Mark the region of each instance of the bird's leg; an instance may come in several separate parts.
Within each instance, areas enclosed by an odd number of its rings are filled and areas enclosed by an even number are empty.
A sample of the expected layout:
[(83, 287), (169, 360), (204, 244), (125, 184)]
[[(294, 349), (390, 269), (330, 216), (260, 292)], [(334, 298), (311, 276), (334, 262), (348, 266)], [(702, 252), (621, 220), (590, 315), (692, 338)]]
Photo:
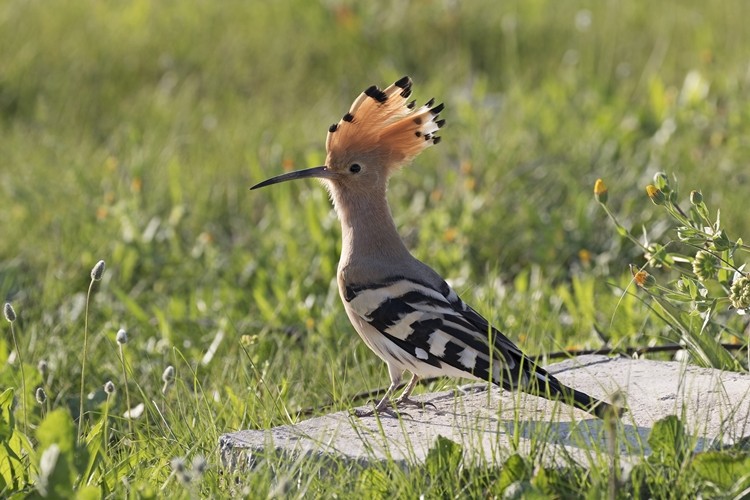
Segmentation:
[(385, 414), (394, 418), (398, 418), (398, 414), (390, 406), (390, 398), (395, 391), (398, 385), (392, 383), (384, 396), (375, 406), (372, 410), (356, 409), (353, 412), (354, 416), (359, 417), (368, 417), (377, 414)]
[(415, 407), (422, 408), (425, 406), (431, 406), (436, 409), (435, 404), (428, 402), (422, 403), (414, 400), (410, 398), (410, 396), (420, 378), (417, 374), (413, 374), (412, 377), (404, 390), (399, 397), (395, 402), (395, 407), (402, 405)]
[(419, 377), (415, 374), (413, 374), (409, 382), (399, 397), (395, 402), (396, 406), (401, 405), (417, 406), (421, 406), (419, 403), (409, 398), (416, 385), (419, 379)]
[(388, 366), (391, 383), (384, 396), (375, 406), (373, 410), (365, 410), (355, 409), (353, 414), (358, 417), (365, 417), (383, 413), (393, 417), (397, 419), (398, 414), (390, 407), (390, 399), (400, 383), (402, 378), (402, 372), (398, 369), (390, 364)]

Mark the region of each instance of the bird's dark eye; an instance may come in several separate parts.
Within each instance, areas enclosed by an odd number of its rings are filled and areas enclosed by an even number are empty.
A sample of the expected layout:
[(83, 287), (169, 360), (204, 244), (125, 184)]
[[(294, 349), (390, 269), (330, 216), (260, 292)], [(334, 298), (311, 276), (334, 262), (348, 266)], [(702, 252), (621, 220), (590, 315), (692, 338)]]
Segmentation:
[(359, 164), (355, 163), (349, 167), (350, 172), (355, 173), (357, 173), (361, 171), (361, 167)]

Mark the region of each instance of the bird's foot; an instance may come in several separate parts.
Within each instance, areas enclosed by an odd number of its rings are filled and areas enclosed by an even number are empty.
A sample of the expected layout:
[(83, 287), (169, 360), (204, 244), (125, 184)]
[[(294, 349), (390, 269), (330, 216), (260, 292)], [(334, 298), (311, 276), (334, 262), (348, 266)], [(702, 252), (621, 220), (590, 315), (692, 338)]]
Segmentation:
[(407, 396), (400, 396), (395, 402), (395, 407), (403, 406), (412, 407), (420, 409), (424, 409), (425, 407), (429, 406), (433, 409), (437, 410), (437, 407), (433, 403), (429, 402), (423, 402), (417, 401), (412, 399)]
[(396, 408), (386, 404), (381, 406), (379, 405), (370, 410), (360, 409), (355, 409), (351, 411), (352, 415), (359, 418), (368, 417), (378, 415), (378, 416), (385, 415), (394, 418), (405, 417), (412, 418), (408, 413), (396, 411)]

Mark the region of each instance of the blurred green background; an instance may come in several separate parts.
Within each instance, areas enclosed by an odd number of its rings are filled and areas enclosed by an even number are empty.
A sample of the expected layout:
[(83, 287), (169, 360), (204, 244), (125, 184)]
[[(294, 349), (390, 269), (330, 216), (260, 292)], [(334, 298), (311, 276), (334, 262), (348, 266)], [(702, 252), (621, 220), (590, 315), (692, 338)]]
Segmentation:
[[(574, 346), (600, 347), (603, 341), (594, 326), (617, 346), (660, 341), (665, 331), (637, 301), (621, 292), (628, 282), (627, 264), (643, 264), (634, 245), (618, 236), (591, 194), (595, 180), (602, 177), (609, 187), (609, 204), (625, 225), (669, 238), (669, 227), (643, 191), (657, 170), (678, 178), (685, 198), (691, 189), (702, 189), (710, 208), (720, 207), (730, 237), (750, 233), (746, 204), (750, 180), (750, 30), (746, 29), (750, 7), (742, 0), (720, 2), (506, 1), (193, 1), (5, 0), (0, 6), (0, 295), (16, 307), (28, 364), (45, 357), (55, 368), (52, 386), (61, 401), (74, 388), (79, 370), (83, 304), (91, 266), (102, 258), (108, 268), (92, 304), (93, 349), (100, 363), (92, 367), (92, 385), (119, 372), (112, 336), (120, 326), (128, 327), (135, 382), (158, 391), (160, 373), (167, 362), (194, 368), (194, 379), (221, 395), (233, 392), (245, 406), (218, 415), (218, 427), (256, 426), (288, 418), (280, 407), (252, 401), (282, 401), (290, 410), (334, 400), (345, 406), (347, 394), (386, 382), (384, 365), (361, 345), (340, 307), (334, 279), (341, 233), (324, 190), (313, 182), (300, 182), (251, 193), (247, 187), (284, 170), (322, 164), (326, 131), (367, 85), (385, 86), (406, 74), (415, 79), (414, 95), (421, 103), (433, 96), (445, 103), (443, 139), (392, 180), (389, 197), (399, 229), (413, 252), (451, 280), (461, 294), (534, 354)], [(207, 363), (199, 363), (217, 337), (217, 350)], [(0, 359), (11, 349), (5, 338)], [(3, 383), (16, 380), (6, 370)]]

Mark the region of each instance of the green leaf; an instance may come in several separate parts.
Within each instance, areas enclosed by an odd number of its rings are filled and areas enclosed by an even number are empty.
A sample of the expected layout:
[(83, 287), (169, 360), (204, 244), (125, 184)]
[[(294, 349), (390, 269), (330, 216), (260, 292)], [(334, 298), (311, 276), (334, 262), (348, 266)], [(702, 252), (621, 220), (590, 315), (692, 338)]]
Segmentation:
[(514, 454), (507, 459), (503, 465), (500, 473), (499, 484), (500, 491), (504, 491), (512, 484), (518, 481), (526, 481), (530, 479), (531, 475), (531, 468), (519, 454)]
[(720, 252), (732, 248), (733, 244), (729, 239), (725, 231), (721, 229), (718, 236), (714, 238), (713, 242), (713, 246), (715, 250)]
[(434, 444), (429, 450), (425, 459), (425, 466), (430, 470), (456, 470), (460, 464), (463, 454), (463, 450), (461, 445), (449, 439), (439, 435)]
[(560, 478), (565, 474), (560, 471), (550, 468), (550, 469), (541, 467), (530, 481), (533, 486), (541, 491), (551, 495), (556, 491), (556, 486), (558, 490), (562, 486), (555, 483), (560, 481)]
[(680, 241), (690, 244), (699, 245), (703, 244), (707, 239), (703, 232), (689, 227), (681, 227), (677, 229), (677, 235)]
[(64, 453), (56, 443), (52, 443), (41, 453), (39, 468), (39, 476), (36, 487), (44, 497), (55, 498), (71, 498), (73, 491), (73, 484), (75, 479), (76, 473), (72, 466), (72, 453)]
[(7, 342), (3, 339), (0, 339), (0, 365), (5, 365), (7, 362), (9, 354), (9, 350)]
[(99, 500), (102, 496), (100, 490), (96, 487), (92, 485), (88, 485), (78, 490), (75, 496), (76, 500)]
[(376, 468), (367, 468), (359, 475), (358, 482), (359, 486), (363, 491), (367, 491), (372, 498), (385, 498), (389, 497), (389, 485), (392, 483), (387, 474), (384, 470)]
[(724, 348), (704, 326), (702, 322), (696, 321), (686, 312), (667, 301), (654, 296), (653, 300), (661, 307), (663, 314), (672, 328), (680, 335), (681, 340), (687, 344), (689, 350), (695, 361), (702, 366), (736, 371), (740, 369), (738, 361)]
[(45, 449), (52, 444), (56, 444), (60, 449), (61, 454), (69, 453), (72, 454), (74, 450), (76, 437), (76, 430), (72, 419), (69, 413), (63, 409), (59, 408), (50, 412), (42, 422), (37, 430), (36, 434), (40, 449)]
[(698, 287), (696, 281), (685, 276), (682, 279), (683, 283), (685, 283), (686, 289), (690, 296), (692, 300), (696, 300), (699, 296), (698, 291)]
[(106, 414), (90, 429), (85, 439), (87, 455), (88, 455), (87, 460), (82, 476), (84, 481), (88, 481), (97, 465), (102, 459), (102, 454), (101, 452), (104, 445), (103, 441), (106, 437), (104, 430)]
[(688, 296), (684, 294), (672, 293), (665, 293), (663, 297), (673, 301), (682, 302), (692, 302), (692, 299)]
[(3, 443), (0, 446), (0, 486), (4, 490), (7, 484), (14, 489), (18, 489), (21, 481), (21, 470), (23, 466), (15, 453), (11, 450), (7, 444)]
[(15, 426), (15, 423), (12, 408), (14, 389), (10, 388), (0, 393), (0, 443), (9, 440)]
[(88, 432), (85, 438), (85, 441), (88, 447), (93, 441), (99, 441), (102, 434), (105, 422), (105, 418), (101, 418), (94, 424)]
[[(746, 455), (734, 455), (724, 452), (720, 452), (713, 451), (698, 454), (694, 459), (691, 466), (697, 475), (703, 479), (717, 485), (723, 490), (737, 489), (738, 488), (743, 489), (750, 485), (750, 456)], [(736, 484), (739, 481), (743, 481), (740, 485)]]
[(649, 460), (655, 459), (659, 462), (672, 466), (678, 467), (682, 462), (685, 456), (686, 444), (685, 431), (682, 423), (675, 415), (671, 415), (656, 422), (648, 438), (648, 442), (652, 450), (652, 454)]

